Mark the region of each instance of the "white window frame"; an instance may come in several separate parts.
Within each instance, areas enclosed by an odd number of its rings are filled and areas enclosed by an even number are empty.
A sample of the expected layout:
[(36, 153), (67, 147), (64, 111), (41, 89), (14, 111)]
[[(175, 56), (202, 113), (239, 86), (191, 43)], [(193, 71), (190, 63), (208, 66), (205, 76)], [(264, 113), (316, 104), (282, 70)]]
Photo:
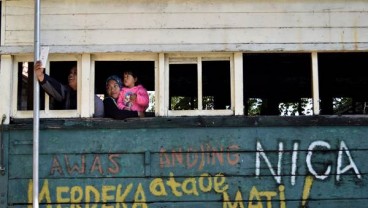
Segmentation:
[[(14, 56), (13, 62), (12, 89), (11, 116), (15, 118), (33, 118), (33, 110), (17, 110), (18, 90), (18, 62), (34, 62), (33, 55), (29, 55), (18, 55)], [(82, 107), (81, 97), (82, 93), (78, 93), (77, 94), (77, 103), (78, 105), (76, 110), (49, 110), (49, 97), (46, 93), (45, 98), (45, 110), (40, 110), (40, 118), (65, 118), (80, 117), (81, 113), (81, 105)], [(46, 65), (45, 73), (49, 74), (50, 70), (50, 61), (76, 61), (78, 69), (78, 87), (77, 91), (82, 92), (82, 87), (83, 83), (82, 79), (88, 79), (89, 77), (80, 76), (82, 75), (81, 55), (77, 54), (49, 54), (48, 61)]]
[(320, 111), (320, 103), (319, 88), (319, 84), (318, 65), (318, 53), (315, 51), (314, 50), (311, 54), (312, 64), (312, 87), (313, 111), (313, 115), (319, 115)]
[[(200, 115), (205, 116), (236, 115), (244, 115), (243, 106), (243, 101), (242, 66), (242, 53), (199, 53), (195, 54), (179, 53), (174, 53), (170, 54), (166, 54), (165, 59), (164, 73), (160, 73), (160, 77), (164, 80), (165, 87), (160, 89), (164, 92), (163, 97), (159, 97), (165, 99), (160, 101), (164, 106), (163, 113), (161, 112), (164, 116), (196, 116)], [(224, 60), (230, 62), (230, 75), (231, 105), (229, 109), (203, 110), (202, 101), (202, 62), (207, 60)], [(197, 79), (198, 89), (197, 93), (198, 99), (198, 110), (169, 110), (169, 72), (170, 64), (197, 64)]]
[(158, 77), (159, 71), (159, 65), (160, 55), (156, 53), (107, 53), (99, 54), (92, 54), (90, 64), (91, 62), (91, 75), (90, 80), (93, 87), (91, 88), (92, 94), (93, 97), (95, 93), (94, 91), (95, 77), (95, 62), (98, 61), (154, 61), (154, 71), (155, 81), (154, 79), (155, 84), (154, 88), (155, 104), (155, 116), (159, 115), (159, 108), (160, 108), (158, 100), (159, 98), (159, 81)]
[[(86, 54), (50, 54), (45, 72), (49, 74), (50, 61), (76, 61), (78, 68), (78, 77), (77, 110), (49, 110), (49, 98), (47, 94), (45, 96), (45, 110), (40, 110), (40, 118), (65, 118), (92, 117), (94, 112), (94, 98), (95, 94), (94, 90), (95, 80), (95, 61), (154, 61), (155, 87), (155, 116), (196, 116), (201, 115), (206, 116), (237, 115), (244, 115), (243, 94), (243, 65), (242, 52), (236, 53), (172, 53), (168, 54), (162, 53), (108, 53)], [(206, 110), (169, 110), (169, 61), (177, 61), (181, 63), (189, 63), (194, 57), (196, 65), (200, 67), (202, 60), (230, 60), (230, 76), (231, 104), (230, 109)], [(33, 54), (16, 55), (11, 59), (12, 65), (12, 81), (11, 85), (12, 89), (11, 108), (11, 117), (18, 118), (33, 118), (33, 110), (17, 110), (18, 88), (18, 62), (33, 62)], [(201, 86), (202, 81), (198, 79), (198, 86)], [(202, 87), (198, 87), (199, 93), (201, 93)]]

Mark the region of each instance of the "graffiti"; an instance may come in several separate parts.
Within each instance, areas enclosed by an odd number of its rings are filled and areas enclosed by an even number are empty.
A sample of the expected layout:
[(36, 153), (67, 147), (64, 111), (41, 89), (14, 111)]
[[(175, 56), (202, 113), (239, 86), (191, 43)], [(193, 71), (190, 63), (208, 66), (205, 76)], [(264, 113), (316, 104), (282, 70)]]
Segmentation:
[[(121, 207), (125, 208), (129, 205), (134, 208), (137, 207), (148, 208), (148, 203), (147, 196), (149, 194), (155, 197), (166, 197), (170, 194), (179, 197), (186, 195), (198, 196), (202, 193), (213, 192), (222, 195), (223, 208), (242, 208), (246, 207), (251, 208), (262, 208), (264, 203), (266, 208), (272, 208), (272, 200), (278, 200), (281, 208), (286, 208), (285, 186), (279, 185), (277, 190), (262, 190), (253, 185), (249, 191), (248, 206), (243, 198), (243, 193), (239, 190), (236, 191), (235, 197), (230, 196), (228, 192), (229, 188), (226, 177), (222, 174), (218, 174), (213, 177), (206, 173), (201, 174), (199, 178), (188, 177), (181, 182), (177, 181), (173, 173), (170, 173), (169, 179), (159, 178), (155, 178), (151, 180), (148, 187), (144, 187), (144, 184), (140, 183), (137, 184), (131, 183), (127, 185), (119, 184), (104, 184), (99, 189), (92, 185), (85, 185), (84, 187), (79, 185), (73, 186), (56, 186), (55, 190), (51, 190), (49, 182), (47, 179), (43, 182), (39, 196), (40, 203), (48, 203), (47, 208), (53, 208), (52, 202), (68, 204), (69, 202), (74, 207), (81, 207), (81, 203), (86, 207), (90, 208), (98, 207), (98, 204), (105, 203), (102, 207), (109, 208), (117, 208)], [(313, 176), (307, 176), (305, 182), (302, 197), (302, 205), (305, 206), (312, 186), (313, 180)], [(28, 188), (28, 202), (32, 204), (32, 180), (29, 181)], [(117, 202), (116, 205), (106, 205), (113, 202)], [(62, 205), (56, 205), (56, 207), (62, 207)], [(50, 194), (55, 192), (55, 195)]]
[[(114, 185), (102, 185), (102, 188), (100, 190), (91, 185), (81, 186), (58, 186), (51, 192), (48, 180), (45, 180), (41, 188), (39, 196), (39, 202), (42, 203), (43, 202), (50, 203), (53, 201), (59, 203), (70, 203), (75, 204), (71, 207), (82, 207), (77, 203), (86, 203), (85, 207), (98, 207), (97, 203), (103, 203), (110, 202), (113, 200), (120, 202), (117, 206), (118, 207), (127, 207), (125, 201), (127, 196), (131, 193), (133, 188), (133, 184), (131, 183), (124, 188), (122, 184)], [(143, 207), (147, 208), (146, 197), (143, 189), (142, 184), (138, 184), (134, 193), (134, 203), (132, 207)], [(28, 188), (28, 202), (31, 203), (33, 202), (32, 195), (33, 193), (32, 188), (33, 182), (30, 180)], [(55, 193), (56, 198), (52, 198), (53, 195), (50, 193)], [(50, 208), (53, 206), (50, 204), (46, 206)], [(57, 207), (64, 207), (61, 205), (57, 205)], [(107, 208), (112, 206), (103, 206)]]
[[(133, 199), (133, 203), (132, 207), (147, 207), (146, 200), (147, 191), (143, 187), (142, 183), (135, 184), (131, 183), (127, 185), (119, 184), (102, 185), (100, 189), (97, 189), (94, 185), (76, 186), (56, 186), (55, 190), (51, 190), (49, 182), (46, 178), (40, 190), (39, 199), (40, 202), (51, 203), (55, 201), (58, 203), (99, 203), (118, 202), (123, 207), (127, 207), (127, 197), (131, 195)], [(219, 173), (213, 177), (206, 173), (202, 174), (199, 178), (190, 177), (186, 178), (181, 182), (177, 181), (173, 173), (170, 173), (170, 177), (166, 179), (160, 178), (154, 178), (149, 184), (149, 192), (152, 196), (161, 197), (166, 197), (169, 193), (177, 197), (181, 197), (184, 195), (189, 195), (198, 196), (201, 192), (205, 193), (213, 191), (216, 193), (222, 193), (229, 189), (225, 176)], [(31, 179), (28, 185), (28, 202), (32, 204), (32, 197), (33, 193), (32, 189), (33, 183)], [(48, 205), (48, 207), (52, 207), (52, 205)], [(50, 193), (56, 193), (53, 195)], [(117, 207), (121, 207), (118, 204)]]
[[(43, 179), (39, 195), (39, 201), (46, 204), (47, 208), (63, 206), (57, 204), (71, 204), (71, 207), (83, 207), (92, 208), (96, 207), (115, 208), (139, 207), (148, 208), (150, 203), (157, 201), (164, 201), (168, 199), (183, 200), (203, 200), (203, 194), (213, 194), (216, 202), (222, 203), (222, 208), (270, 208), (275, 207), (286, 208), (288, 199), (299, 200), (301, 207), (307, 207), (309, 198), (312, 192), (313, 184), (319, 181), (324, 181), (332, 175), (337, 183), (345, 173), (362, 181), (362, 175), (350, 150), (344, 141), (339, 141), (335, 147), (328, 142), (319, 140), (310, 142), (302, 152), (300, 148), (300, 141), (296, 141), (291, 144), (291, 148), (287, 150), (284, 142), (278, 142), (277, 147), (270, 150), (265, 147), (264, 143), (258, 140), (255, 144), (256, 151), (240, 151), (239, 145), (230, 145), (226, 147), (217, 147), (207, 144), (200, 144), (196, 149), (192, 147), (184, 148), (184, 147), (167, 150), (161, 146), (158, 155), (160, 168), (175, 168), (179, 167), (189, 169), (193, 171), (213, 168), (215, 166), (224, 166), (234, 168), (247, 159), (251, 158), (255, 163), (244, 163), (255, 169), (245, 168), (241, 170), (251, 169), (252, 174), (243, 174), (247, 177), (226, 175), (227, 172), (214, 174), (201, 171), (197, 176), (176, 176), (171, 170), (166, 176), (149, 178), (125, 178), (113, 177), (101, 183), (99, 177), (92, 180), (76, 180), (76, 182), (69, 181), (66, 186), (56, 180)], [(50, 174), (60, 176), (71, 176), (95, 173), (100, 175), (117, 174), (123, 171), (121, 161), (123, 155), (117, 154), (96, 155), (90, 154), (66, 155), (61, 156), (55, 155), (51, 158)], [(27, 202), (32, 204), (32, 179), (28, 184)], [(297, 175), (302, 175), (303, 179), (296, 187)], [(289, 177), (291, 186), (286, 186), (289, 182), (283, 177)], [(272, 179), (265, 182), (260, 180), (267, 177)], [(249, 181), (248, 179), (257, 181), (254, 183)], [(299, 170), (304, 166), (303, 173)], [(268, 183), (274, 180), (274, 185)]]
[[(279, 201), (279, 208), (286, 208), (285, 186), (279, 185), (277, 190), (261, 190), (255, 186), (250, 189), (249, 194), (248, 203), (245, 202), (242, 191), (238, 190), (233, 198), (228, 193), (229, 188), (226, 177), (221, 174), (211, 177), (208, 173), (204, 173), (197, 179), (191, 177), (185, 178), (183, 182), (178, 182), (175, 178), (173, 173), (170, 173), (169, 179), (157, 178), (153, 179), (149, 184), (149, 190), (144, 189), (142, 183), (135, 184), (130, 183), (124, 187), (122, 184), (108, 185), (104, 185), (99, 189), (91, 185), (81, 186), (57, 186), (52, 192), (48, 179), (43, 182), (39, 197), (40, 203), (48, 203), (47, 208), (53, 208), (52, 202), (68, 204), (69, 202), (74, 207), (80, 207), (84, 203), (84, 207), (93, 208), (97, 207), (102, 203), (108, 203), (101, 207), (109, 208), (130, 207), (137, 207), (148, 208), (147, 197), (148, 193), (156, 197), (166, 197), (169, 193), (177, 197), (181, 197), (184, 195), (198, 196), (203, 193), (213, 192), (222, 195), (223, 201), (223, 208), (242, 208), (246, 207), (251, 208), (262, 208), (264, 204), (268, 208), (272, 208), (272, 201), (275, 199)], [(302, 196), (302, 207), (306, 205), (309, 194), (312, 187), (313, 180), (313, 176), (307, 176), (306, 178)], [(28, 202), (32, 204), (32, 180), (30, 180), (28, 186)], [(56, 198), (53, 198), (51, 193), (55, 193)], [(53, 205), (57, 207), (62, 207), (62, 205)], [(130, 195), (132, 199), (127, 200)]]
[[(257, 141), (256, 164), (256, 168), (255, 173), (257, 177), (260, 176), (260, 169), (261, 159), (263, 159), (277, 184), (281, 184), (282, 180), (282, 162), (284, 151), (283, 145), (284, 146), (283, 142), (279, 142), (278, 155), (277, 167), (276, 172), (266, 154), (261, 142)], [(338, 155), (336, 165), (337, 163), (336, 174), (336, 181), (340, 180), (341, 175), (351, 170), (359, 180), (362, 177), (355, 163), (347, 146), (344, 141), (341, 141), (339, 147)], [(307, 167), (308, 173), (312, 175), (317, 179), (324, 180), (331, 174), (331, 164), (327, 164), (324, 173), (317, 173), (313, 164), (312, 159), (313, 155), (316, 154), (316, 149), (323, 149), (323, 151), (327, 151), (331, 149), (331, 147), (329, 143), (322, 141), (314, 141), (309, 145), (305, 163)], [(298, 143), (294, 143), (293, 148), (291, 167), (291, 184), (295, 185), (297, 166), (297, 157), (299, 153), (298, 148)], [(344, 164), (349, 163), (344, 168), (342, 164), (344, 159), (348, 161), (347, 163), (345, 160)]]
[(239, 161), (239, 156), (235, 151), (240, 148), (236, 145), (232, 145), (225, 148), (223, 147), (217, 148), (208, 144), (202, 145), (197, 149), (190, 147), (185, 150), (181, 148), (171, 150), (170, 153), (165, 149), (161, 146), (160, 153), (160, 167), (165, 168), (179, 166), (184, 166), (189, 169), (197, 167), (201, 171), (205, 166), (213, 166), (222, 165), (226, 163), (230, 165), (236, 165)]
[[(280, 204), (280, 208), (286, 208), (285, 197), (285, 192), (284, 194), (285, 189), (283, 185), (278, 186), (279, 192), (275, 191), (259, 191), (256, 186), (252, 186), (250, 193), (249, 192), (248, 208), (259, 208), (263, 207), (263, 202), (266, 201), (266, 207), (268, 208), (272, 208), (272, 200), (278, 196), (279, 198)], [(243, 208), (245, 207), (243, 198), (242, 194), (239, 190), (236, 192), (235, 199), (231, 200), (229, 196), (226, 192), (223, 195), (224, 200), (223, 204), (223, 208)]]
[[(107, 158), (103, 158), (99, 155), (88, 155), (89, 157), (93, 156), (92, 163), (87, 165), (86, 160), (87, 154), (81, 154), (79, 159), (79, 163), (75, 162), (71, 164), (70, 156), (64, 155), (63, 161), (55, 154), (52, 159), (52, 164), (50, 170), (50, 175), (54, 175), (58, 174), (62, 176), (66, 173), (69, 175), (77, 174), (81, 175), (89, 173), (94, 173), (96, 172), (103, 176), (105, 173), (112, 174), (116, 174), (120, 172), (120, 165), (118, 161), (120, 154), (107, 154)], [(103, 161), (108, 161), (107, 163)], [(107, 164), (105, 166), (102, 164)]]

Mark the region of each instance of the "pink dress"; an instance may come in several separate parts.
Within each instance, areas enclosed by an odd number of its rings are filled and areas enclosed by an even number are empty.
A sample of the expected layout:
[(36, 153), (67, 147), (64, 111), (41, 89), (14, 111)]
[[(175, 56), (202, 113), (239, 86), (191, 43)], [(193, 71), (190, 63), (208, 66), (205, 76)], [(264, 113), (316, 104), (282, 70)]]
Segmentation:
[[(131, 88), (123, 87), (123, 88), (120, 92), (119, 97), (117, 101), (117, 104), (120, 110), (129, 110), (134, 111), (143, 112), (148, 108), (149, 102), (149, 98), (147, 90), (141, 85), (139, 85)], [(133, 93), (137, 95), (135, 102), (130, 101), (130, 97)]]

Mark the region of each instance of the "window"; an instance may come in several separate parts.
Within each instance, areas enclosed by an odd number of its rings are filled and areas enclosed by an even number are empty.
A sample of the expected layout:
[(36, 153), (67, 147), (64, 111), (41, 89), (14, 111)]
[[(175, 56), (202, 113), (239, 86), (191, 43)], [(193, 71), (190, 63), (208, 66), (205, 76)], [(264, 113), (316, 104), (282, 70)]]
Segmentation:
[(326, 115), (362, 114), (367, 114), (368, 108), (368, 94), (366, 93), (368, 89), (368, 53), (359, 52), (351, 53), (318, 53), (318, 61), (320, 93), (320, 99), (321, 101), (320, 106), (321, 110), (320, 113)]
[[(34, 67), (33, 57), (29, 56), (16, 56), (14, 59), (14, 69), (13, 92), (14, 96), (12, 101), (14, 104), (12, 116), (18, 118), (23, 118), (32, 117), (33, 113)], [(68, 85), (68, 77), (70, 69), (78, 64), (77, 57), (72, 55), (49, 55), (49, 61), (46, 65), (45, 73), (59, 82), (65, 85)], [(46, 94), (42, 87), (40, 85), (40, 117), (78, 117), (79, 115), (77, 105), (67, 110), (63, 110), (65, 109), (62, 103), (58, 102)], [(75, 103), (77, 103), (77, 94), (75, 97)]]
[[(56, 80), (62, 84), (66, 86), (68, 86), (68, 78), (70, 71), (73, 67), (77, 67), (77, 62), (75, 61), (52, 61), (51, 60), (50, 65), (49, 75)], [(65, 110), (65, 105), (63, 102), (59, 102), (52, 97), (53, 96), (48, 96), (49, 98), (49, 102), (50, 110)], [(75, 106), (71, 106), (70, 109), (76, 109), (76, 104)]]
[(197, 64), (170, 64), (169, 81), (169, 91), (170, 95), (169, 104), (169, 110), (191, 110), (198, 109), (198, 96), (197, 91), (198, 93), (197, 78)]
[(285, 116), (294, 115), (312, 115), (312, 84), (311, 77), (312, 67), (310, 54), (294, 54), (288, 53), (260, 54), (257, 53), (253, 54), (243, 54), (243, 67), (244, 97), (245, 115), (251, 116), (258, 115), (280, 115)]
[[(50, 54), (45, 73), (66, 85), (69, 69), (77, 64), (78, 72), (77, 106), (73, 109), (66, 110), (49, 96), (40, 87), (40, 114), (42, 118), (53, 117), (92, 117), (95, 93), (102, 99), (106, 96), (106, 77), (113, 75), (122, 76), (126, 69), (134, 71), (138, 76), (138, 80), (148, 91), (150, 95), (150, 106), (146, 111), (158, 116), (239, 115), (251, 116), (266, 115), (294, 116), (320, 114), (328, 115), (361, 114), (366, 114), (368, 109), (368, 97), (364, 92), (368, 90), (368, 56), (367, 52), (334, 53), (239, 53), (163, 54), (104, 54), (60, 55)], [(12, 98), (12, 116), (18, 118), (32, 117), (33, 103), (33, 66), (32, 57), (19, 55), (11, 59), (6, 59), (5, 65), (13, 66), (12, 94), (17, 95)]]
[(154, 116), (156, 107), (155, 98), (155, 77), (156, 59), (157, 59), (155, 55), (126, 55), (98, 55), (94, 56), (95, 78), (94, 88), (96, 95), (103, 100), (106, 95), (106, 79), (112, 75), (116, 75), (122, 79), (123, 79), (123, 74), (125, 70), (133, 71), (137, 75), (138, 79), (138, 83), (142, 85), (148, 92), (150, 100), (149, 108), (146, 111), (146, 116)]
[[(32, 110), (33, 110), (33, 83), (34, 85), (33, 78), (34, 74), (33, 71), (34, 67), (34, 62), (19, 62), (17, 63), (18, 71), (18, 84), (17, 97), (18, 95), (17, 104), (17, 110), (21, 111)], [(44, 103), (45, 97), (42, 88), (41, 88), (42, 93), (40, 93), (40, 110), (44, 110)]]
[(181, 55), (169, 55), (168, 74), (169, 72), (168, 105), (169, 115), (177, 116), (188, 115), (233, 115), (232, 91), (231, 90), (232, 83), (231, 82), (232, 66), (231, 61), (232, 57), (229, 55), (218, 55), (214, 54), (205, 56)]

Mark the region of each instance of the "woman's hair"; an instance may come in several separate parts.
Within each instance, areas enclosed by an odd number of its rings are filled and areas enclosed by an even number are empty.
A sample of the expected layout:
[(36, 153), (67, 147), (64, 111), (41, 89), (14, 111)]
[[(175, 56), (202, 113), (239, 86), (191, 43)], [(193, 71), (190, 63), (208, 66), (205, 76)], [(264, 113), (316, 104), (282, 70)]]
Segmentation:
[(109, 81), (112, 80), (116, 81), (120, 88), (120, 90), (123, 86), (123, 84), (121, 78), (117, 77), (119, 76), (113, 75), (111, 76), (109, 76), (106, 81), (106, 86), (107, 86)]

